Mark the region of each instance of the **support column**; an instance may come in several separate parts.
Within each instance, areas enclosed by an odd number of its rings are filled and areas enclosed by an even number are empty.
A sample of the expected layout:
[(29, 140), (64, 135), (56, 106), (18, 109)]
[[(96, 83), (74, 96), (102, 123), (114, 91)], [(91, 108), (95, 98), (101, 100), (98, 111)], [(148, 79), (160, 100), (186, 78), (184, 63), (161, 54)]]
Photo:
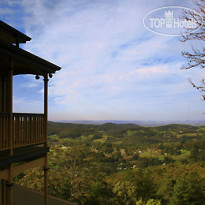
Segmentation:
[(2, 186), (2, 180), (0, 178), (0, 205), (2, 205), (2, 195), (3, 191)]
[(44, 205), (48, 205), (48, 165), (47, 160), (48, 162), (47, 157), (47, 153), (45, 157), (44, 173)]
[(48, 77), (48, 75), (45, 75), (44, 78), (44, 109), (45, 125), (45, 143), (46, 141), (45, 145), (47, 148), (48, 144), (48, 135), (47, 137), (48, 133), (48, 129), (47, 131), (48, 125), (48, 80), (49, 82)]
[(12, 131), (13, 125), (13, 71), (12, 66), (11, 64), (11, 69), (9, 70), (8, 77), (8, 87), (7, 104), (7, 111), (9, 114), (9, 128), (10, 126), (9, 133), (9, 142), (10, 152), (10, 156), (14, 155), (13, 154), (13, 135)]
[[(0, 112), (3, 112), (3, 91), (2, 93), (3, 89), (3, 76), (0, 76)], [(0, 75), (1, 75), (1, 74), (0, 73)]]
[[(12, 122), (13, 122), (12, 118), (13, 120), (13, 68), (12, 61), (11, 63), (11, 67), (8, 73), (8, 94), (7, 101), (8, 109), (7, 107), (9, 114), (9, 129), (10, 127), (8, 134), (10, 135), (8, 136), (9, 138), (10, 156), (14, 155), (13, 154), (13, 135), (12, 130), (13, 126)], [(11, 165), (10, 163), (8, 172), (9, 171), (8, 175), (9, 177), (8, 182), (6, 187), (7, 193), (7, 204), (9, 205), (13, 205), (13, 195), (12, 188), (13, 184), (12, 169), (12, 163)]]
[(13, 205), (13, 193), (12, 188), (14, 184), (13, 184), (11, 180), (10, 182), (10, 178), (9, 180), (6, 184), (6, 189), (7, 193), (6, 198), (6, 204), (9, 205)]
[[(48, 75), (45, 75), (44, 78), (44, 114), (45, 120), (44, 125), (45, 125), (44, 129), (45, 145), (43, 146), (47, 147), (48, 145), (48, 129), (47, 131), (48, 127)], [(45, 157), (44, 174), (44, 193), (45, 191), (44, 196), (44, 205), (48, 205), (48, 159), (47, 152)]]
[(1, 180), (1, 203), (0, 204), (2, 205), (6, 205), (6, 181), (5, 180)]
[(2, 105), (1, 110), (3, 112), (7, 112), (6, 107), (6, 92), (7, 94), (6, 89), (6, 78), (5, 74), (2, 78), (2, 101), (1, 99), (2, 103), (1, 107)]

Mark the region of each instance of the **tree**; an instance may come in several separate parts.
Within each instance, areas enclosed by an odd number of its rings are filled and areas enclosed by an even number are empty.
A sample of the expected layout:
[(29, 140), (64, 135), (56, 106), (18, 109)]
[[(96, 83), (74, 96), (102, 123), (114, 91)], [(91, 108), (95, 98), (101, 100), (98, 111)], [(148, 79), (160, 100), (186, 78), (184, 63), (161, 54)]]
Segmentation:
[(150, 199), (146, 202), (144, 202), (141, 200), (137, 201), (136, 204), (137, 205), (161, 205), (161, 201), (159, 200), (154, 199)]
[(109, 204), (109, 199), (113, 197), (112, 194), (112, 190), (108, 188), (108, 186), (105, 180), (106, 175), (99, 173), (95, 181), (93, 181), (89, 190), (88, 199), (87, 205), (88, 204), (93, 205), (91, 204), (100, 205), (104, 205)]
[[(187, 28), (187, 30), (186, 35), (182, 35), (182, 37), (181, 41), (184, 42), (194, 40), (198, 40), (204, 42), (205, 40), (205, 24), (203, 24), (203, 20), (204, 18), (205, 20), (205, 0), (193, 0), (194, 4), (197, 6), (197, 10), (196, 10), (201, 16), (200, 16), (195, 12), (188, 10), (183, 11), (183, 17), (188, 21), (192, 21), (190, 20), (194, 19), (198, 27), (202, 27), (200, 29), (195, 32), (192, 32), (192, 28)], [(200, 50), (192, 47), (192, 52), (190, 52), (186, 51), (182, 52), (182, 56), (186, 58), (189, 62), (181, 68), (183, 69), (189, 69), (198, 67), (203, 69), (204, 67), (205, 69), (205, 47), (204, 47)], [(205, 92), (205, 79), (202, 79), (200, 85), (195, 85), (190, 78), (189, 80), (193, 87), (202, 92)], [(202, 95), (202, 96), (205, 101), (205, 95)], [(201, 17), (203, 18), (202, 20)]]
[(205, 180), (201, 178), (197, 172), (192, 172), (190, 173), (186, 173), (182, 175), (176, 181), (176, 183), (174, 187), (174, 191), (169, 204), (172, 205), (182, 205), (180, 204), (187, 205), (200, 205), (205, 203)]
[(135, 153), (132, 158), (134, 160), (140, 159), (139, 158), (139, 154), (137, 153)]
[(111, 204), (120, 204), (124, 205), (131, 204), (136, 204), (136, 202), (140, 200), (145, 201), (150, 200), (148, 199), (153, 199), (156, 197), (155, 194), (156, 192), (154, 184), (151, 176), (149, 172), (142, 169), (131, 169), (133, 170), (129, 170), (115, 174), (111, 175), (107, 181), (108, 181), (109, 187), (112, 187), (112, 191), (114, 195), (112, 199), (111, 198), (112, 202)]

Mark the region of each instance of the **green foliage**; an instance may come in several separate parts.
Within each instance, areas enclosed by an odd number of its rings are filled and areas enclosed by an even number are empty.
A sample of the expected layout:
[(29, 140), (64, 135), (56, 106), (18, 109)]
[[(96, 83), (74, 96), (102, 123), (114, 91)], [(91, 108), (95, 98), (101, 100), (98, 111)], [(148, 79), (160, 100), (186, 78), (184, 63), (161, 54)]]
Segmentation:
[[(198, 127), (183, 125), (171, 125), (156, 127), (141, 127), (133, 124), (119, 125), (109, 123), (102, 125), (80, 125), (68, 123), (57, 123), (49, 122), (49, 141), (50, 145), (49, 160), (49, 164), (50, 170), (48, 175), (49, 181), (49, 194), (80, 204), (98, 205), (131, 205), (140, 204), (144, 205), (179, 204), (204, 204), (205, 168), (205, 141), (203, 136), (205, 132), (203, 127)], [(43, 170), (35, 168), (26, 172), (15, 178), (18, 183), (35, 189), (39, 191), (43, 191)]]
[(163, 164), (163, 162), (157, 158), (153, 158), (143, 157), (144, 158), (139, 158), (138, 161), (138, 167), (143, 168), (145, 168), (151, 166), (155, 166)]
[(143, 202), (142, 199), (138, 201), (137, 200), (136, 205), (161, 205), (161, 201), (159, 200), (154, 199), (150, 199), (146, 202)]
[[(68, 139), (78, 139), (82, 136), (88, 137), (92, 135), (92, 140), (87, 138), (89, 143), (93, 140), (103, 139), (107, 142), (112, 143), (116, 143), (120, 142), (120, 144), (127, 145), (140, 144), (144, 145), (161, 143), (170, 142), (184, 142), (189, 141), (193, 139), (202, 139), (204, 132), (203, 127), (199, 127), (187, 125), (170, 125), (155, 127), (142, 127), (137, 125), (131, 124), (118, 124), (108, 123), (101, 125), (90, 125), (66, 123), (60, 123), (48, 122), (48, 135), (57, 135), (61, 139), (65, 139), (64, 143), (68, 143)], [(51, 139), (51, 141), (56, 142), (56, 137), (55, 139)], [(175, 150), (171, 147), (169, 152)], [(87, 142), (83, 139), (83, 143)]]
[(176, 161), (172, 159), (174, 158), (172, 158), (168, 156), (166, 157), (165, 157), (163, 161), (165, 164), (174, 163)]
[(135, 153), (132, 157), (133, 160), (135, 160), (139, 159), (139, 154)]
[(174, 186), (174, 190), (169, 204), (172, 205), (182, 205), (180, 204), (187, 205), (198, 205), (205, 204), (205, 179), (202, 179), (197, 172), (192, 172), (190, 173), (186, 173), (182, 175), (176, 180), (176, 184)]
[(127, 170), (129, 171), (118, 173), (120, 174), (115, 174), (114, 177), (112, 176), (109, 177), (109, 184), (112, 188), (112, 192), (114, 193), (113, 203), (116, 204), (135, 204), (138, 200), (142, 199), (144, 200), (148, 200), (149, 198), (154, 196), (155, 190), (154, 185), (150, 176), (149, 173), (145, 172), (142, 170)]

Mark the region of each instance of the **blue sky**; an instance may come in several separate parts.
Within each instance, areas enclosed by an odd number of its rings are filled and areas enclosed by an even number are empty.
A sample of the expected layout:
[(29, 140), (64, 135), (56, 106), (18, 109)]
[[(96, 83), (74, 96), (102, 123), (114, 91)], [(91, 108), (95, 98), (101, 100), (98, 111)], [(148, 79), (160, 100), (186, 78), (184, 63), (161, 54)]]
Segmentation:
[[(192, 1), (186, 0), (158, 0), (154, 1), (148, 0), (80, 0), (0, 0), (0, 14), (2, 20), (30, 36), (32, 40), (26, 44), (23, 48), (62, 67), (61, 71), (56, 73), (49, 83), (49, 120), (154, 120), (158, 121), (171, 120), (204, 120), (204, 104), (200, 95), (187, 81), (190, 76), (194, 82), (199, 82), (204, 75), (201, 69), (185, 70), (179, 69), (187, 62), (181, 55), (181, 51), (190, 49), (190, 45), (201, 46), (198, 42), (181, 43), (178, 37), (163, 36), (151, 32), (144, 27), (143, 19), (146, 14), (154, 9), (166, 6), (182, 6), (190, 8), (194, 8)], [(15, 76), (14, 81), (14, 112), (43, 112), (43, 80), (35, 80), (34, 76)]]

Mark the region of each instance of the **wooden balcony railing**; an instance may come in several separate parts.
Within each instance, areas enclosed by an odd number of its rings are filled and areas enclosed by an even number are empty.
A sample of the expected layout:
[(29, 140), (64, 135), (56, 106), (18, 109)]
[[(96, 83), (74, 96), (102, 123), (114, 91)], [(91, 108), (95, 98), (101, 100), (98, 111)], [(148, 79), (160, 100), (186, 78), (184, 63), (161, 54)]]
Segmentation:
[(12, 147), (14, 148), (21, 147), (29, 145), (37, 144), (46, 142), (45, 133), (45, 118), (44, 114), (31, 114), (13, 113), (12, 116), (12, 127), (10, 127), (10, 115), (7, 113), (0, 113), (0, 150), (3, 150), (10, 149), (10, 143), (9, 134), (11, 130), (12, 132)]

